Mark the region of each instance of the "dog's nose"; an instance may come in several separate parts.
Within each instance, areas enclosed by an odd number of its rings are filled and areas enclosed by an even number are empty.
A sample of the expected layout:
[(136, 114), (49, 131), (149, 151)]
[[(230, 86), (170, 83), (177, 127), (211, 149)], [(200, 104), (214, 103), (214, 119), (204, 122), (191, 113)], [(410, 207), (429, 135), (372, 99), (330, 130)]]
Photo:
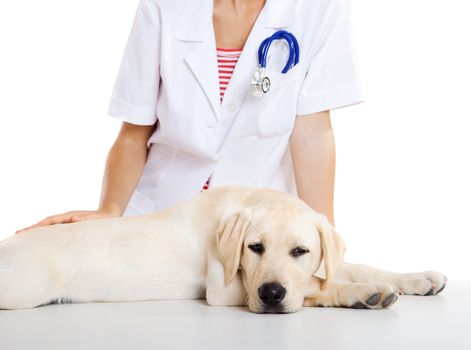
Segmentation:
[(286, 294), (286, 289), (280, 284), (276, 282), (272, 282), (266, 283), (259, 287), (258, 292), (260, 298), (264, 304), (271, 306), (275, 306), (279, 304), (284, 298)]

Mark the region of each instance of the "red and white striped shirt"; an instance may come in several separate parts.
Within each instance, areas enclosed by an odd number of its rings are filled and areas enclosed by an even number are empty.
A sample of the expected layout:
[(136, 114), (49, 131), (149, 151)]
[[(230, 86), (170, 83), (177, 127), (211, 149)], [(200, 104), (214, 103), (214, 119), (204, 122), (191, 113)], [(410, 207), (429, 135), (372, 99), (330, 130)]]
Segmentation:
[[(231, 77), (242, 51), (242, 49), (227, 49), (217, 48), (217, 57), (219, 77), (220, 101), (222, 102), (223, 98)], [(211, 176), (204, 185), (201, 191), (208, 190)]]
[(221, 102), (223, 98), (227, 87), (235, 67), (238, 60), (242, 51), (241, 49), (225, 49), (217, 48), (217, 56), (219, 76), (220, 96)]

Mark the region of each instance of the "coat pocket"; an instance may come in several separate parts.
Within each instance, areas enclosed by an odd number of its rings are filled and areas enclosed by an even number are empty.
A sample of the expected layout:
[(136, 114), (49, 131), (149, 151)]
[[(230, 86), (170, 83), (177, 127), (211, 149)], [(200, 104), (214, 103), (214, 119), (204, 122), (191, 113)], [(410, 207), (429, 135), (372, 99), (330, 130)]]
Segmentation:
[(298, 96), (304, 77), (304, 73), (301, 65), (299, 64), (286, 74), (276, 71), (266, 70), (266, 76), (270, 79), (271, 85), (270, 90), (265, 94), (260, 97), (255, 97), (251, 96), (253, 105), (257, 106), (250, 116), (251, 120), (246, 122), (245, 132), (241, 135), (248, 137), (257, 137), (261, 138), (272, 137), (287, 133), (293, 130), (297, 109)]
[(303, 79), (303, 74), (302, 65), (298, 64), (286, 73), (284, 74), (278, 71), (273, 70), (266, 68), (265, 75), (269, 78), (270, 82), (270, 91), (267, 95), (272, 91), (274, 91), (278, 89), (287, 83), (293, 81), (298, 81)]

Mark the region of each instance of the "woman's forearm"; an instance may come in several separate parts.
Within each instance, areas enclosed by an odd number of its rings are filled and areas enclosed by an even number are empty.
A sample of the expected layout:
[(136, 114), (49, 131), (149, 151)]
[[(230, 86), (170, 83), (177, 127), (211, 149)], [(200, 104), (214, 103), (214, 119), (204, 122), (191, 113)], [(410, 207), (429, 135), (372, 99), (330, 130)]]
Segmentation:
[(330, 120), (330, 113), (328, 111), (319, 113), (297, 117), (296, 122), (291, 138), (291, 152), (298, 196), (315, 210), (327, 216), (332, 225), (334, 225), (334, 212), (333, 208), (334, 192), (335, 168), (335, 144), (333, 132)]
[(130, 198), (138, 183), (142, 174), (146, 160), (148, 151), (146, 143), (152, 131), (153, 126), (138, 126), (125, 123), (124, 122), (119, 134), (108, 155), (103, 178), (102, 190), (99, 209), (105, 211), (118, 215), (121, 215), (124, 211)]
[(85, 220), (100, 219), (122, 215), (133, 192), (142, 174), (147, 156), (147, 148), (146, 143), (153, 130), (153, 126), (141, 126), (129, 124), (124, 122), (117, 138), (108, 155), (104, 174), (100, 204), (98, 210), (86, 210), (72, 211), (47, 217), (33, 225), (17, 231), (19, 233), (32, 228), (48, 225), (72, 223)]

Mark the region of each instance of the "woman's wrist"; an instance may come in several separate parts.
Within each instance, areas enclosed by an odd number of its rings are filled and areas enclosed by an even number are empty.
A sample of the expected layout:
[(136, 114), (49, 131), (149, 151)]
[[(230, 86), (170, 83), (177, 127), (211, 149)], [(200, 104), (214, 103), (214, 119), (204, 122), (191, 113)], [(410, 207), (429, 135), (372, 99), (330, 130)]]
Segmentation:
[(123, 211), (123, 209), (119, 207), (119, 206), (115, 204), (108, 203), (106, 204), (100, 205), (99, 209), (97, 210), (105, 214), (113, 217), (117, 217), (122, 215)]

